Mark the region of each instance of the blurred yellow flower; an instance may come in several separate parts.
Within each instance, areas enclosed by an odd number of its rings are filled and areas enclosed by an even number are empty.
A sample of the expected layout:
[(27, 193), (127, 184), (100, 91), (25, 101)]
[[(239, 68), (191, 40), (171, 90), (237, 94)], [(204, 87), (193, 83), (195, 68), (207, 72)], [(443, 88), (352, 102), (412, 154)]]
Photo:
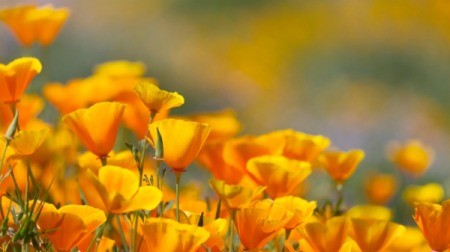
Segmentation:
[(165, 120), (157, 121), (149, 125), (149, 133), (150, 138), (147, 138), (152, 146), (155, 147), (157, 136), (157, 128), (161, 135), (163, 143), (163, 158), (165, 163), (173, 170), (182, 173), (197, 156), (204, 144), (211, 130), (210, 125), (174, 119), (163, 119)]
[(406, 188), (403, 193), (403, 198), (406, 202), (412, 206), (419, 202), (436, 203), (440, 202), (444, 196), (444, 189), (440, 184), (436, 183), (431, 183), (421, 186), (411, 185)]
[(317, 205), (316, 201), (307, 201), (301, 198), (292, 196), (287, 196), (285, 197), (276, 198), (274, 201), (275, 204), (279, 204), (285, 207), (289, 211), (293, 214), (292, 218), (288, 221), (284, 227), (287, 230), (291, 230), (303, 224), (308, 218), (312, 216)]
[(81, 205), (66, 205), (57, 210), (53, 204), (44, 203), (44, 206), (37, 220), (37, 224), (43, 235), (49, 239), (54, 247), (58, 251), (70, 251), (87, 238), (101, 225), (107, 220), (104, 212), (91, 206)]
[(423, 174), (430, 166), (433, 160), (434, 156), (434, 152), (432, 148), (423, 144), (419, 141), (415, 140), (412, 140), (402, 145), (398, 143), (393, 143), (388, 147), (390, 160), (396, 164), (398, 168), (406, 172), (417, 176)]
[(175, 117), (178, 118), (193, 121), (201, 123), (205, 123), (211, 126), (212, 128), (211, 132), (207, 140), (207, 144), (214, 142), (226, 140), (236, 135), (241, 128), (240, 122), (236, 119), (236, 113), (230, 109), (214, 112), (209, 113), (195, 114), (183, 117)]
[(391, 220), (392, 216), (392, 211), (388, 208), (383, 206), (373, 205), (356, 205), (349, 209), (346, 214), (349, 218), (361, 218), (366, 219), (385, 220)]
[(327, 172), (332, 178), (336, 183), (341, 184), (345, 182), (353, 173), (362, 159), (364, 158), (365, 154), (362, 150), (357, 149), (355, 150), (351, 150), (347, 152), (336, 151), (330, 152), (332, 151), (325, 152), (319, 157), (319, 161), (326, 170)]
[(266, 186), (266, 193), (273, 199), (284, 196), (293, 195), (298, 195), (302, 183), (312, 172), (310, 163), (287, 158), (283, 156), (261, 156), (250, 159), (247, 163), (247, 170), (249, 172), (259, 185)]
[(300, 247), (306, 251), (311, 252), (331, 252), (340, 251), (344, 252), (350, 251), (351, 245), (347, 240), (348, 232), (348, 219), (344, 216), (338, 216), (330, 219), (325, 222), (310, 222), (305, 225), (304, 228), (298, 229), (302, 235), (302, 239), (300, 241)]
[(170, 219), (160, 218), (148, 218), (145, 223), (141, 225), (143, 231), (144, 243), (142, 246), (146, 247), (146, 251), (165, 252), (190, 252), (197, 251), (203, 243), (207, 241), (210, 235), (208, 231), (204, 228), (196, 226), (197, 225), (182, 224)]
[(114, 146), (116, 137), (122, 117), (125, 107), (125, 105), (118, 103), (102, 102), (94, 105), (87, 109), (80, 109), (64, 116), (61, 120), (70, 127), (79, 137), (86, 148), (95, 154), (100, 158), (106, 158), (113, 148)]
[(18, 58), (6, 65), (0, 63), (0, 102), (9, 103), (11, 104), (16, 103), (21, 100), (20, 99), (25, 90), (36, 75), (40, 73), (42, 69), (41, 63), (38, 59), (30, 57), (25, 57), (21, 58)]
[(99, 194), (104, 204), (110, 213), (125, 213), (140, 210), (151, 210), (158, 206), (162, 198), (162, 192), (154, 186), (139, 186), (139, 177), (135, 175), (132, 171), (116, 166), (106, 165), (99, 170), (98, 177), (92, 171), (88, 170), (88, 177)]
[(395, 176), (391, 174), (371, 174), (366, 178), (364, 186), (367, 197), (369, 201), (374, 204), (378, 204), (382, 205), (387, 203), (394, 195), (397, 188), (397, 180)]
[(274, 203), (270, 200), (255, 201), (249, 208), (242, 208), (237, 211), (234, 219), (237, 232), (238, 232), (241, 243), (246, 250), (260, 249), (272, 239), (286, 224), (292, 217), (292, 213), (287, 210), (283, 205)]
[(303, 161), (313, 162), (331, 143), (330, 139), (321, 135), (311, 135), (301, 132), (290, 129), (282, 130), (267, 134), (272, 136), (284, 139), (284, 146), (282, 155), (293, 159), (297, 159)]
[[(23, 94), (16, 106), (16, 110), (20, 111), (19, 120), (20, 130), (36, 130), (37, 123), (36, 123), (39, 119), (36, 118), (41, 111), (44, 107), (44, 99), (37, 95)], [(0, 130), (4, 128), (4, 132), (12, 121), (13, 121), (14, 115), (9, 104), (3, 103), (0, 102)], [(41, 125), (44, 125), (43, 121)]]
[(151, 112), (158, 113), (162, 111), (168, 110), (172, 108), (178, 107), (184, 104), (184, 97), (180, 95), (176, 92), (171, 93), (160, 89), (159, 87), (152, 83), (148, 82), (142, 82), (135, 86), (135, 90), (143, 102)]
[(388, 247), (393, 241), (402, 235), (405, 230), (405, 226), (391, 222), (387, 220), (383, 220), (360, 218), (350, 218), (350, 235), (352, 238), (358, 245), (361, 251), (370, 252), (382, 251)]
[(418, 227), (419, 227), (432, 250), (435, 251), (443, 251), (450, 248), (450, 234), (449, 230), (450, 226), (450, 200), (446, 200), (441, 205), (429, 203), (421, 202), (417, 203), (415, 208), (415, 212), (414, 219)]
[(69, 15), (69, 10), (66, 8), (55, 9), (51, 6), (38, 7), (34, 5), (21, 5), (19, 6), (13, 7), (0, 10), (0, 20), (4, 22), (12, 31), (20, 43), (25, 46), (29, 47), (32, 43), (37, 42), (43, 46), (47, 46), (53, 42), (57, 34), (58, 34)]
[(385, 251), (388, 252), (414, 252), (431, 251), (431, 249), (428, 245), (426, 240), (422, 234), (419, 228), (407, 226), (404, 233), (399, 237), (392, 242)]
[(15, 153), (14, 156), (19, 156), (23, 157), (25, 156), (29, 156), (35, 152), (42, 144), (49, 133), (49, 129), (44, 129), (39, 131), (21, 131), (15, 135), (13, 140), (11, 141), (10, 146), (14, 149)]
[(120, 60), (116, 61), (111, 61), (100, 64), (95, 67), (94, 74), (104, 75), (115, 78), (126, 77), (138, 77), (142, 76), (145, 72), (146, 68), (144, 63), (140, 62), (132, 62), (124, 60)]
[(250, 206), (251, 202), (261, 196), (261, 193), (264, 191), (265, 187), (259, 186), (255, 188), (248, 188), (243, 186), (237, 185), (232, 185), (226, 184), (224, 181), (212, 179), (208, 181), (212, 188), (217, 194), (221, 199), (223, 204), (229, 209), (237, 209)]

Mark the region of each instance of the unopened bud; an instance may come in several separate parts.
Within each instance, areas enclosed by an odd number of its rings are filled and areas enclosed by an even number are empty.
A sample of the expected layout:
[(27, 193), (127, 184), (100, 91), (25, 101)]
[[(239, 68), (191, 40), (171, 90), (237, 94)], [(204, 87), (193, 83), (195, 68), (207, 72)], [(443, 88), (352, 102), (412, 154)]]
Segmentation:
[(13, 119), (8, 128), (4, 136), (9, 141), (11, 141), (14, 137), (14, 135), (16, 131), (18, 128), (18, 124), (19, 124), (18, 120), (19, 116), (19, 112), (17, 109)]
[(162, 137), (158, 128), (156, 128), (157, 133), (157, 137), (155, 147), (155, 159), (158, 160), (162, 160), (163, 158), (164, 153), (163, 150), (163, 142)]

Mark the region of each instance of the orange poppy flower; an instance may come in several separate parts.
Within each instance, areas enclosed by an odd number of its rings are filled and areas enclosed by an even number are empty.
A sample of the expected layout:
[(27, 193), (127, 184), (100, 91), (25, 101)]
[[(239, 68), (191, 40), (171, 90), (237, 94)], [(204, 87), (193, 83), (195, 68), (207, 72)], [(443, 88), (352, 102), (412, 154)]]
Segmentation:
[(299, 229), (303, 237), (300, 241), (300, 246), (305, 249), (305, 251), (325, 252), (346, 251), (350, 251), (349, 249), (345, 249), (352, 245), (347, 241), (348, 233), (348, 219), (344, 216), (338, 216), (330, 219), (325, 222), (311, 222), (306, 224), (304, 228)]
[(88, 170), (87, 174), (94, 187), (100, 196), (104, 204), (110, 213), (125, 213), (138, 210), (151, 210), (158, 206), (162, 198), (162, 192), (154, 186), (143, 186), (139, 187), (139, 177), (137, 176), (130, 170), (116, 166), (106, 165), (99, 170), (98, 177), (92, 171)]
[(389, 157), (391, 161), (395, 163), (400, 170), (404, 171), (417, 176), (423, 174), (430, 166), (433, 160), (434, 154), (434, 150), (430, 147), (425, 145), (419, 141), (415, 140), (411, 140), (403, 145), (398, 143), (394, 143), (390, 144), (389, 149)]
[(93, 233), (96, 229), (106, 221), (106, 217), (104, 212), (91, 206), (81, 205), (66, 205), (57, 210), (53, 204), (44, 203), (44, 206), (37, 221), (38, 227), (45, 237), (46, 237), (51, 241), (54, 248), (58, 251), (69, 251), (81, 243)]
[(265, 187), (259, 186), (255, 188), (249, 188), (238, 185), (229, 185), (224, 182), (219, 180), (212, 179), (208, 182), (212, 188), (218, 195), (221, 199), (224, 205), (229, 209), (237, 209), (247, 207), (256, 199), (262, 195), (260, 194), (264, 191)]
[(341, 184), (347, 180), (353, 173), (362, 159), (364, 158), (365, 153), (361, 150), (351, 150), (347, 152), (333, 151), (332, 153), (331, 151), (323, 153), (319, 158), (319, 162), (323, 165), (327, 172), (332, 178), (334, 180), (339, 184)]
[(350, 235), (352, 238), (358, 245), (361, 251), (382, 251), (388, 247), (394, 240), (402, 235), (405, 230), (404, 226), (385, 220), (370, 219), (350, 218), (351, 230)]
[(312, 170), (310, 163), (287, 158), (283, 156), (261, 156), (250, 159), (247, 163), (247, 170), (257, 182), (259, 184), (267, 187), (266, 191), (269, 196), (274, 199), (279, 197), (297, 194), (303, 181), (309, 176)]
[(163, 143), (164, 162), (175, 171), (182, 173), (197, 156), (204, 144), (211, 130), (210, 126), (206, 124), (203, 124), (174, 119), (165, 119), (160, 121), (157, 121), (149, 125), (150, 138), (147, 138), (152, 146), (155, 147), (155, 142), (157, 138), (157, 133), (156, 129), (158, 129), (162, 137)]
[(43, 46), (47, 46), (52, 43), (59, 32), (62, 26), (68, 18), (69, 12), (66, 8), (55, 9), (50, 6), (46, 6), (38, 8), (34, 5), (23, 5), (0, 10), (0, 20), (4, 22), (12, 31), (20, 43), (21, 43), (25, 46), (30, 46), (33, 42), (38, 42)]
[(293, 213), (292, 218), (285, 224), (284, 229), (291, 230), (303, 224), (308, 218), (312, 216), (317, 205), (316, 201), (307, 201), (301, 198), (292, 196), (288, 196), (284, 197), (281, 197), (274, 200), (274, 203), (282, 205), (289, 211)]
[(173, 108), (178, 107), (184, 104), (184, 97), (180, 95), (176, 92), (172, 93), (159, 89), (159, 87), (152, 83), (148, 82), (142, 82), (135, 86), (135, 90), (143, 102), (147, 107), (151, 111), (157, 113)]
[(157, 218), (148, 218), (145, 223), (141, 225), (143, 231), (144, 243), (142, 246), (146, 246), (147, 251), (163, 252), (168, 251), (178, 251), (182, 252), (189, 251), (197, 251), (203, 243), (207, 241), (210, 235), (210, 233), (204, 228), (193, 225), (179, 223), (171, 219)]
[(22, 58), (18, 58), (6, 65), (0, 63), (0, 101), (6, 103), (17, 103), (22, 95), (29, 84), (37, 74), (41, 72), (42, 68), (41, 62), (38, 59), (30, 57), (24, 57)]
[(22, 156), (20, 157), (29, 156), (32, 154), (41, 146), (49, 132), (49, 129), (45, 129), (38, 131), (21, 131), (15, 135), (13, 140), (11, 141), (10, 146), (14, 149), (15, 153), (14, 156)]
[(411, 185), (407, 186), (403, 192), (403, 198), (409, 205), (414, 206), (418, 202), (439, 203), (444, 197), (444, 189), (441, 184), (435, 183), (429, 183), (423, 186)]
[(234, 219), (237, 232), (238, 232), (242, 245), (248, 250), (261, 248), (273, 238), (285, 225), (292, 217), (292, 215), (283, 205), (274, 203), (270, 200), (265, 200), (261, 201), (257, 201), (248, 208), (243, 208), (237, 211)]
[(390, 174), (370, 174), (365, 181), (365, 190), (367, 197), (371, 203), (376, 204), (386, 204), (393, 196), (397, 188), (397, 181), (396, 177)]
[(415, 212), (414, 219), (417, 225), (421, 230), (425, 238), (428, 242), (433, 251), (443, 251), (450, 248), (450, 234), (449, 230), (450, 226), (450, 200), (446, 200), (441, 205), (429, 203), (417, 203), (415, 208)]
[(120, 103), (102, 102), (94, 105), (87, 109), (79, 109), (63, 117), (62, 121), (70, 127), (79, 137), (86, 148), (95, 154), (100, 158), (106, 158), (109, 152), (113, 149), (118, 129), (126, 106)]

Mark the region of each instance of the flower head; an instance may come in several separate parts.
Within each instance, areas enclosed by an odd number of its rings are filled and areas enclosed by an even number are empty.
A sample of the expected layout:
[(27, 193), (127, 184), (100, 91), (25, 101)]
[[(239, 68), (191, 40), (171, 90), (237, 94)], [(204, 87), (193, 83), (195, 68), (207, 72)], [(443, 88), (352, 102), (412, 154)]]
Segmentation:
[(213, 179), (208, 182), (213, 189), (219, 196), (222, 201), (224, 205), (230, 209), (236, 209), (240, 208), (247, 207), (258, 197), (260, 197), (261, 193), (264, 191), (265, 187), (259, 186), (256, 188), (249, 188), (238, 185), (229, 185), (222, 181)]
[(56, 36), (67, 19), (69, 14), (69, 10), (65, 8), (55, 9), (50, 6), (38, 7), (34, 5), (23, 5), (20, 6), (4, 9), (0, 11), (0, 20), (4, 22), (12, 31), (20, 43), (25, 46), (30, 46), (32, 43), (37, 42), (44, 46), (47, 46), (53, 42)]
[(415, 212), (414, 219), (417, 225), (421, 230), (423, 234), (431, 248), (435, 251), (443, 251), (450, 248), (450, 232), (448, 232), (450, 225), (450, 200), (442, 202), (442, 205), (435, 204), (422, 202), (417, 203), (415, 208)]
[(135, 86), (135, 90), (143, 102), (147, 107), (151, 111), (157, 113), (176, 107), (178, 107), (184, 104), (184, 97), (180, 95), (176, 92), (172, 93), (159, 89), (159, 87), (152, 83), (148, 82), (143, 82)]
[(338, 183), (342, 183), (346, 181), (353, 173), (362, 159), (364, 158), (364, 151), (360, 150), (351, 150), (347, 152), (333, 151), (332, 153), (331, 151), (323, 153), (319, 158), (319, 160), (322, 164), (326, 170), (329, 175)]
[(195, 158), (196, 158), (204, 144), (211, 130), (210, 125), (174, 119), (164, 119), (164, 120), (153, 122), (149, 127), (150, 138), (148, 138), (149, 142), (154, 146), (156, 145), (157, 135), (157, 128), (159, 131), (163, 141), (164, 162), (175, 171), (183, 172)]
[(80, 109), (68, 114), (62, 118), (62, 121), (68, 125), (78, 136), (87, 149), (102, 158), (107, 156), (114, 146), (117, 133), (125, 107), (125, 105), (118, 103), (102, 102), (94, 105), (87, 109)]
[(410, 173), (414, 175), (420, 175), (424, 173), (430, 166), (432, 162), (434, 154), (433, 150), (429, 147), (416, 140), (413, 140), (408, 142), (403, 145), (396, 143), (391, 144), (389, 156), (392, 161), (396, 164), (398, 168), (406, 172)]
[(42, 68), (41, 62), (38, 59), (30, 57), (24, 57), (22, 58), (18, 58), (6, 65), (0, 63), (0, 102), (9, 103), (17, 103), (22, 95), (29, 84), (37, 74), (41, 72)]

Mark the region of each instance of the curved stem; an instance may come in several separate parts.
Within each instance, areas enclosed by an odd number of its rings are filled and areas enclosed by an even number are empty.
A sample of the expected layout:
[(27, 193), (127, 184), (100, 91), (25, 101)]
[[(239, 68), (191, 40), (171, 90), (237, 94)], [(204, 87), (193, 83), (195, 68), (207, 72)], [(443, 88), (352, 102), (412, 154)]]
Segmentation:
[(175, 186), (176, 194), (176, 218), (177, 222), (180, 222), (179, 213), (179, 187), (181, 175), (181, 172), (179, 172), (175, 171), (176, 181), (176, 188)]
[(0, 177), (3, 177), (3, 170), (4, 160), (6, 156), (7, 149), (9, 146), (10, 140), (7, 139), (5, 145), (0, 163)]

